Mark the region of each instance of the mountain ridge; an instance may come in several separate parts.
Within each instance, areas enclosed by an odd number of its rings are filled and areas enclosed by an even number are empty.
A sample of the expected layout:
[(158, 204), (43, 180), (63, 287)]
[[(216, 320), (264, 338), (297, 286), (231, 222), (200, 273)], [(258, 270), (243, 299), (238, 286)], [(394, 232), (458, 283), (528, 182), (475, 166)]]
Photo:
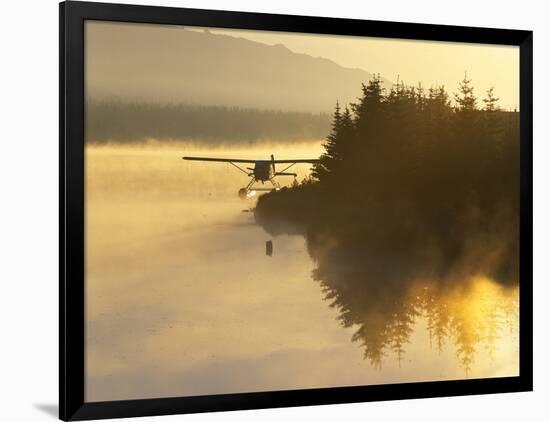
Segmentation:
[(174, 26), (102, 22), (91, 22), (86, 25), (86, 92), (88, 97), (95, 100), (115, 99), (122, 101), (156, 103), (183, 103), (308, 112), (331, 112), (336, 101), (345, 104), (355, 101), (360, 91), (361, 84), (369, 80), (373, 74), (361, 69), (346, 68), (327, 58), (293, 52), (282, 44), (268, 45), (243, 38)]

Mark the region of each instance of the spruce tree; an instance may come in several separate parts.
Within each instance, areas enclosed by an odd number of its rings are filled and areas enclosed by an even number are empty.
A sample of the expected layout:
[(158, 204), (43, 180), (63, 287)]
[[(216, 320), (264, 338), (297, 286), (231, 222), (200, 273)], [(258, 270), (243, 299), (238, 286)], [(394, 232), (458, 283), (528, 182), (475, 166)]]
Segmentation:
[(497, 104), (499, 100), (499, 98), (495, 97), (494, 92), (494, 87), (491, 87), (487, 92), (487, 96), (483, 101), (485, 104), (484, 110), (490, 113), (494, 112), (499, 111)]
[(377, 115), (381, 113), (381, 106), (385, 99), (384, 92), (380, 75), (376, 75), (369, 81), (367, 85), (363, 84), (362, 87), (362, 97), (360, 98), (358, 103), (352, 103), (351, 107), (355, 115), (356, 123), (360, 131), (362, 127), (369, 125), (376, 124), (376, 122), (371, 120), (377, 117)]
[(355, 144), (354, 139), (355, 132), (353, 119), (349, 107), (346, 106), (341, 116), (337, 145), (338, 155), (342, 162), (348, 162), (355, 153), (354, 148)]
[(320, 161), (313, 166), (312, 175), (314, 177), (320, 181), (327, 179), (329, 175), (335, 172), (338, 166), (338, 163), (341, 159), (337, 143), (340, 130), (342, 117), (341, 115), (339, 101), (336, 102), (331, 131), (327, 137), (325, 143), (323, 144), (325, 151), (320, 157)]
[(467, 73), (465, 72), (464, 78), (459, 84), (459, 92), (454, 94), (454, 98), (457, 104), (456, 109), (462, 112), (467, 112), (476, 110), (477, 99), (474, 94), (474, 88), (471, 84), (471, 79), (467, 79)]
[(503, 114), (497, 104), (499, 99), (494, 94), (494, 89), (492, 86), (487, 92), (487, 96), (483, 100), (484, 103), (485, 129), (488, 140), (493, 148), (495, 158), (500, 159), (502, 156), (502, 147), (503, 127), (502, 122)]

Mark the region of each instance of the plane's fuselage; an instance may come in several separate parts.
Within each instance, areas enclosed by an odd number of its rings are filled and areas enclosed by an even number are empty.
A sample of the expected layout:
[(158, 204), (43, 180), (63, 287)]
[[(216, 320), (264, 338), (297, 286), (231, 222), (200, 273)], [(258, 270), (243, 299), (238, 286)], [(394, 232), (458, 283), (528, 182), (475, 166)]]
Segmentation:
[(254, 178), (258, 181), (264, 182), (270, 180), (273, 176), (273, 172), (272, 163), (269, 161), (256, 161), (253, 171)]

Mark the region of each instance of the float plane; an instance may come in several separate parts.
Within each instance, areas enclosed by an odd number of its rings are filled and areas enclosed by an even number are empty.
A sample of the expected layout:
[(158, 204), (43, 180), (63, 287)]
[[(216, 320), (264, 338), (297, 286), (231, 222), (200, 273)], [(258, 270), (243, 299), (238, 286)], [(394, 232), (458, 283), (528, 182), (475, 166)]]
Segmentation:
[[(185, 160), (216, 162), (225, 162), (230, 164), (247, 175), (251, 179), (249, 183), (238, 191), (238, 195), (241, 199), (245, 199), (251, 197), (253, 192), (258, 191), (268, 191), (280, 189), (280, 184), (274, 179), (279, 176), (290, 176), (297, 177), (296, 173), (286, 172), (292, 167), (297, 164), (304, 163), (314, 164), (320, 161), (317, 159), (303, 159), (275, 160), (273, 155), (271, 155), (271, 160), (255, 160), (249, 159), (227, 158), (191, 157), (189, 156), (181, 157)], [(262, 185), (266, 182), (270, 182), (273, 188), (255, 188), (254, 184), (261, 181)], [(288, 164), (280, 171), (276, 171), (275, 164)], [(237, 164), (253, 164), (253, 167), (247, 167), (243, 168)]]

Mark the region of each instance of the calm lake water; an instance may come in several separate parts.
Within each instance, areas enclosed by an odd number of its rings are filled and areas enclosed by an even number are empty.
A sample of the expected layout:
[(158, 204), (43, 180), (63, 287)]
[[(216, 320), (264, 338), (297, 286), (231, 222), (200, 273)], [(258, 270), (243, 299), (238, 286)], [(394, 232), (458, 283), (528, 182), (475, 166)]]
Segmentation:
[[(467, 281), (467, 288), (448, 289), (433, 294), (426, 285), (411, 286), (408, 295), (412, 307), (406, 323), (398, 322), (394, 331), (381, 333), (389, 338), (376, 361), (365, 355), (365, 344), (352, 340), (360, 327), (342, 325), (339, 318), (341, 310), (331, 306), (319, 282), (312, 277), (317, 264), (310, 258), (302, 235), (272, 237), (256, 224), (251, 210), (256, 200), (241, 201), (236, 193), (249, 179), (229, 164), (182, 161), (181, 155), (245, 157), (267, 159), (272, 152), (278, 159), (318, 157), (321, 143), (292, 146), (277, 146), (207, 149), (184, 145), (127, 147), (86, 147), (86, 401), (96, 401), (358, 385), (518, 375), (518, 288), (504, 288), (483, 276)], [(265, 241), (273, 240), (273, 256), (265, 256)], [(296, 168), (301, 177), (309, 171), (308, 164)], [(377, 318), (372, 309), (363, 309), (370, 320)], [(379, 303), (393, 300), (390, 291)], [(405, 338), (394, 333), (407, 331)], [(278, 180), (292, 182), (292, 178)]]

